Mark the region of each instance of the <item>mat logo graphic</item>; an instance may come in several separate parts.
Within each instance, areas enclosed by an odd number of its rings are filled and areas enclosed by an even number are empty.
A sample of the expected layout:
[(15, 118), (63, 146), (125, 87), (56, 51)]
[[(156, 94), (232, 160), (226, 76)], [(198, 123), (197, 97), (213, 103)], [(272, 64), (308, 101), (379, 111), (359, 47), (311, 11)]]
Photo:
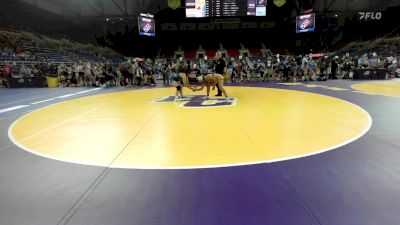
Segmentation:
[(360, 20), (370, 20), (368, 19), (375, 20), (380, 20), (382, 17), (382, 13), (380, 12), (359, 12), (360, 18)]
[(151, 28), (152, 27), (150, 23), (147, 23), (144, 27), (144, 29), (143, 27), (144, 32), (148, 33)]
[[(231, 97), (229, 101), (227, 101), (223, 98), (208, 98), (204, 95), (189, 95), (179, 99), (180, 100), (176, 102), (179, 103), (180, 107), (191, 108), (202, 108), (223, 107), (227, 107), (236, 106), (237, 102), (237, 98), (232, 98)], [(170, 103), (175, 102), (175, 96), (167, 96), (163, 98), (155, 101), (152, 102), (154, 103)]]

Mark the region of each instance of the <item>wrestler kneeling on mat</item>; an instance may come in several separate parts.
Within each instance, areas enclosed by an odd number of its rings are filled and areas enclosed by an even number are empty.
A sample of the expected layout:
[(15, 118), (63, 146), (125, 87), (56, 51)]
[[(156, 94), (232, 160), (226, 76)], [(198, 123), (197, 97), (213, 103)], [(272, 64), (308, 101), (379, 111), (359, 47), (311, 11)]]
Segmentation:
[(213, 86), (213, 90), (215, 89), (215, 85), (216, 86), (221, 90), (225, 97), (228, 102), (230, 100), (225, 89), (224, 88), (224, 78), (222, 75), (218, 74), (206, 74), (208, 75), (196, 77), (199, 83), (202, 86), (192, 90), (195, 91), (200, 91), (204, 89), (204, 86), (206, 86), (207, 90), (207, 97), (209, 97), (210, 91), (210, 87)]
[(175, 96), (175, 100), (176, 102), (179, 98), (183, 98), (183, 87), (186, 87), (194, 91), (194, 89), (190, 86), (187, 72), (185, 73), (179, 73), (175, 74), (171, 77), (172, 83), (172, 84), (176, 89)]

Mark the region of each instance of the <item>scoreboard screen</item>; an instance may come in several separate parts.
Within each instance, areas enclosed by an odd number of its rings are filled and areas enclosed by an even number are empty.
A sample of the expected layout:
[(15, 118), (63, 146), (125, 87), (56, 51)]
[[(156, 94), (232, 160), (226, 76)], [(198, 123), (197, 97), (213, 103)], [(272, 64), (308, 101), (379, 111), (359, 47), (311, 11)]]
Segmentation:
[(222, 17), (259, 16), (266, 16), (266, 12), (267, 0), (185, 0), (186, 13), (186, 17), (191, 18), (214, 17)]
[(140, 17), (139, 15), (138, 19), (139, 35), (148, 36), (155, 36), (155, 23), (154, 16), (149, 14), (140, 14)]
[(296, 33), (310, 32), (315, 30), (315, 13), (310, 13), (312, 14), (308, 14), (302, 15), (297, 17), (296, 22)]

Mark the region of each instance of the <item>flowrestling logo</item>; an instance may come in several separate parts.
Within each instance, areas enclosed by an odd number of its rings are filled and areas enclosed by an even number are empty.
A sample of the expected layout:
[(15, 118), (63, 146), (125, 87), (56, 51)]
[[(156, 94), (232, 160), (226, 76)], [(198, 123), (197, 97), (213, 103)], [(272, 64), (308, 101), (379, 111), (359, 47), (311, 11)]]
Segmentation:
[(362, 20), (380, 20), (382, 17), (382, 13), (380, 12), (359, 12), (359, 19)]
[(189, 108), (203, 108), (224, 107), (229, 107), (236, 106), (237, 104), (238, 99), (236, 98), (229, 98), (229, 102), (224, 98), (207, 98), (207, 96), (203, 95), (189, 95), (182, 98), (180, 98), (179, 101), (175, 101), (175, 96), (167, 96), (161, 99), (153, 101), (152, 103), (172, 103), (174, 102), (178, 103), (180, 107)]

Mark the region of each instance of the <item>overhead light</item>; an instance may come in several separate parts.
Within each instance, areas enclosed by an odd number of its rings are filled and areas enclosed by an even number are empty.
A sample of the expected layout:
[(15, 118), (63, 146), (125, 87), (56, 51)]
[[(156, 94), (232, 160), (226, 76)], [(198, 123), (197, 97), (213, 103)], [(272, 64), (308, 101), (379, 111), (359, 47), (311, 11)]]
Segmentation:
[(106, 18), (106, 21), (109, 21), (109, 18)]

